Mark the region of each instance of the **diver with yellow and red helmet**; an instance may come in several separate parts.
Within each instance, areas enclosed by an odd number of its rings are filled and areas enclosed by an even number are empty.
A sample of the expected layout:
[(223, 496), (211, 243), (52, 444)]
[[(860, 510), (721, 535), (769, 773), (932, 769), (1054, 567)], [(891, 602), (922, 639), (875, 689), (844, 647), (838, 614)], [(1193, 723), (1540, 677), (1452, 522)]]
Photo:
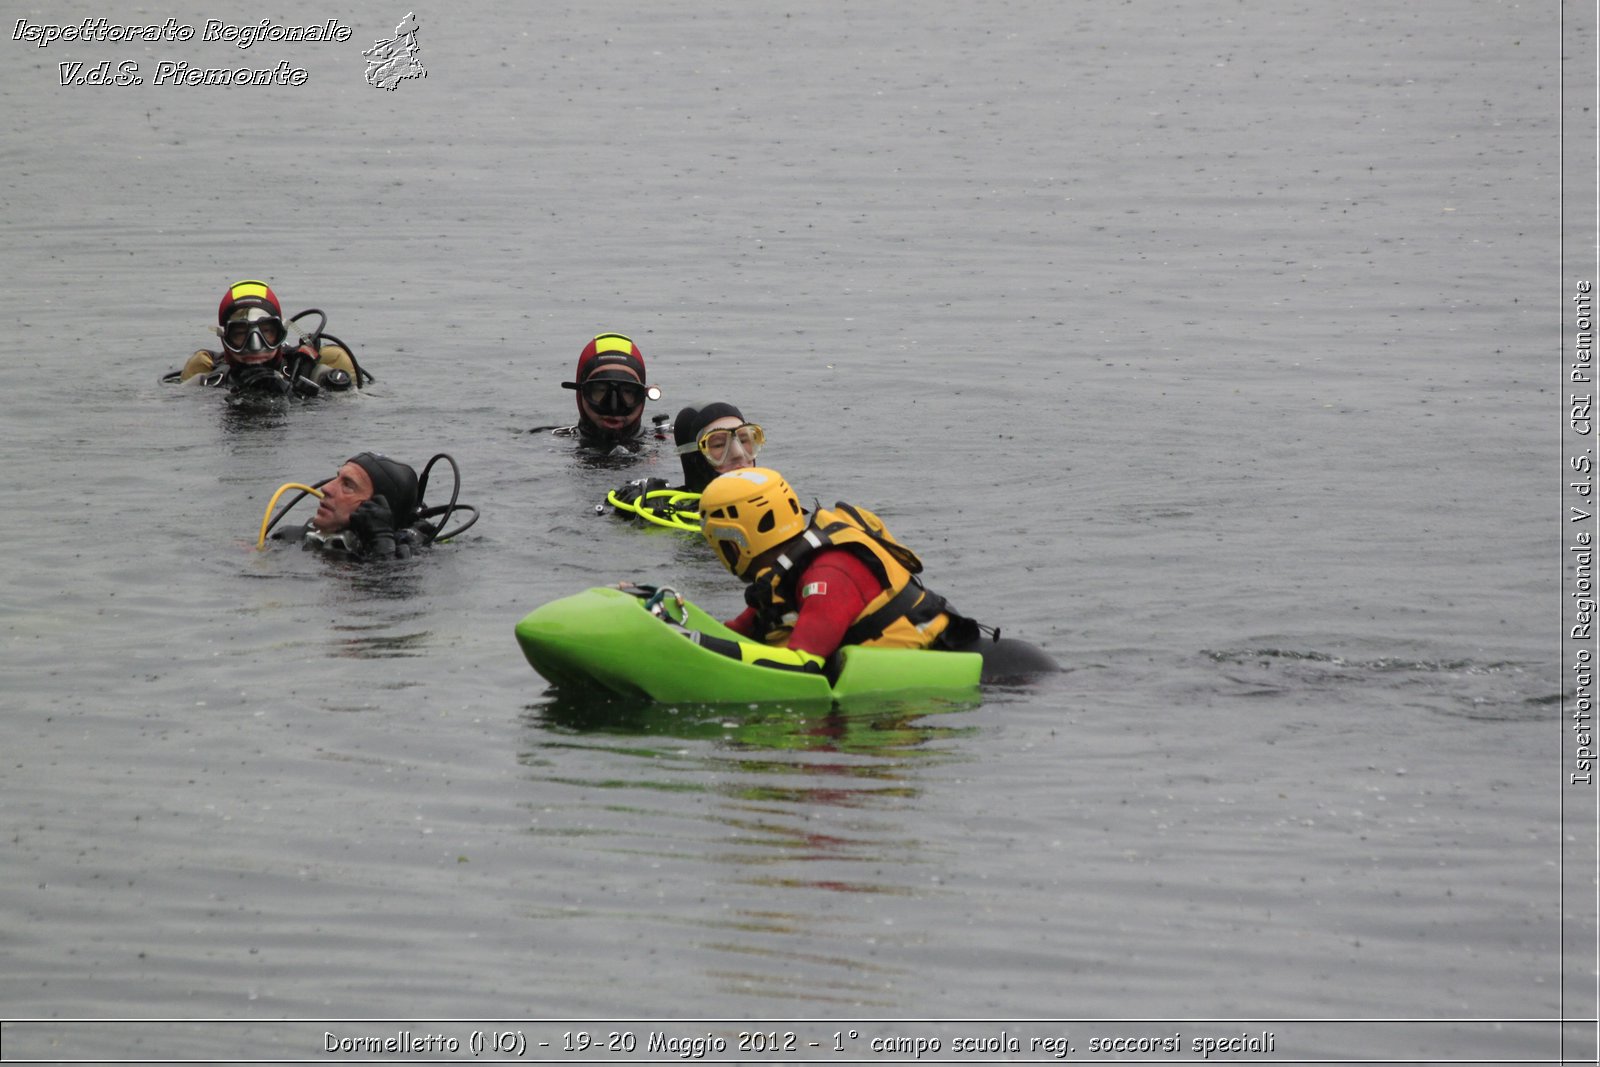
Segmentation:
[[(552, 432), (558, 436), (577, 436), (581, 448), (604, 455), (616, 452), (635, 453), (644, 445), (647, 433), (643, 418), (646, 401), (659, 399), (662, 394), (659, 388), (648, 383), (643, 353), (629, 337), (617, 333), (602, 333), (591, 339), (579, 354), (574, 380), (561, 383), (563, 388), (576, 391), (577, 424), (535, 427), (528, 432)], [(666, 416), (657, 416), (654, 422), (664, 424)]]
[(983, 681), (1016, 677), (1060, 669), (1052, 658), (1032, 644), (1008, 638), (954, 610), (945, 598), (923, 586), (919, 557), (893, 537), (873, 512), (842, 502), (808, 515), (781, 474), (769, 468), (751, 467), (721, 475), (708, 485), (700, 498), (701, 533), (730, 572), (748, 581), (745, 610), (725, 625), (760, 645), (701, 637), (701, 645), (745, 661), (786, 669), (827, 673), (831, 658), (844, 645), (976, 652), (984, 656)]
[[(215, 331), (222, 343), (222, 350), (198, 349), (181, 368), (164, 375), (161, 381), (225, 387), (235, 396), (312, 396), (360, 387), (373, 379), (358, 364), (349, 345), (325, 331), (326, 314), (317, 308), (306, 309), (285, 320), (278, 297), (265, 282), (249, 278), (230, 285), (219, 303)], [(307, 333), (298, 320), (318, 315), (317, 325)]]

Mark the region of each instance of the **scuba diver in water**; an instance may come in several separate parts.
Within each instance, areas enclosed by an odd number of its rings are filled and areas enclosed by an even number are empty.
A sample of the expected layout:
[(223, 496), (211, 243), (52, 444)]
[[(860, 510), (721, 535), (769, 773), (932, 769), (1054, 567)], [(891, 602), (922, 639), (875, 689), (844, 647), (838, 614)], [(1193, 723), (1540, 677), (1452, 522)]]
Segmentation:
[[(336, 557), (359, 561), (408, 558), (427, 545), (456, 536), (477, 522), (477, 508), (457, 502), (461, 480), (453, 458), (443, 452), (429, 460), (420, 478), (413, 467), (379, 453), (363, 452), (347, 460), (334, 476), (315, 486), (290, 483), (280, 488), (269, 503), (258, 544), (263, 545), (269, 530), (307, 493), (320, 497), (316, 513), (307, 523), (271, 533), (273, 540), (292, 541)], [(422, 502), (431, 469), (440, 458), (449, 461), (456, 478), (449, 504), (431, 508)], [(303, 490), (274, 517), (270, 516), (279, 496), (288, 489)], [(451, 531), (444, 528), (455, 513), (470, 513), (466, 522)]]
[[(577, 391), (578, 422), (574, 425), (537, 427), (529, 432), (551, 432), (561, 436), (576, 436), (582, 449), (608, 455), (620, 449), (626, 453), (636, 453), (643, 447), (647, 434), (643, 418), (645, 401), (660, 399), (662, 390), (647, 383), (644, 358), (638, 346), (629, 338), (620, 334), (606, 333), (594, 337), (580, 353), (574, 381), (562, 382), (562, 387)], [(655, 422), (665, 422), (665, 416), (658, 416)]]
[[(219, 304), (217, 325), (213, 328), (222, 341), (222, 352), (198, 349), (181, 368), (162, 376), (163, 383), (192, 383), (225, 387), (232, 396), (276, 397), (320, 395), (326, 391), (357, 389), (373, 379), (360, 367), (348, 345), (323, 330), (327, 317), (319, 308), (306, 309), (285, 321), (278, 298), (264, 282), (246, 279), (228, 287)], [(320, 317), (316, 328), (307, 334), (296, 321), (312, 314)]]
[(765, 442), (764, 430), (758, 425), (746, 421), (739, 408), (729, 403), (716, 402), (697, 407), (687, 406), (679, 411), (674, 422), (674, 437), (684, 476), (683, 491), (701, 494), (718, 475), (734, 470), (751, 467)]
[(741, 660), (782, 669), (832, 675), (834, 654), (844, 645), (976, 652), (983, 656), (982, 681), (1015, 678), (1060, 669), (1048, 654), (1028, 643), (999, 636), (999, 631), (956, 612), (943, 597), (925, 588), (919, 576), (923, 566), (918, 556), (895, 539), (873, 512), (841, 502), (832, 509), (817, 508), (809, 518), (782, 475), (768, 468), (750, 467), (720, 476), (705, 489), (699, 503), (703, 536), (731, 572), (748, 582), (745, 611), (725, 625), (756, 642), (734, 642), (695, 633), (689, 635), (704, 647)]
[(690, 530), (699, 530), (698, 497), (719, 474), (753, 466), (766, 438), (761, 426), (746, 421), (738, 407), (725, 401), (705, 404), (685, 406), (678, 412), (673, 425), (676, 452), (680, 459), (684, 477), (683, 485), (670, 488), (665, 478), (635, 479), (609, 493), (606, 500), (621, 514), (634, 514), (655, 524)]

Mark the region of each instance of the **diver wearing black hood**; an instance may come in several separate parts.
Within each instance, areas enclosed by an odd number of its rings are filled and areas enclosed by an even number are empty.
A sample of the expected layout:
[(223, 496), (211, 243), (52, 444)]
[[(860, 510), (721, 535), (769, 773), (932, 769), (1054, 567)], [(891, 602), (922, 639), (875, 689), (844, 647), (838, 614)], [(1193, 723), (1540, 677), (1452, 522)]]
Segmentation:
[(747, 425), (739, 408), (727, 402), (713, 402), (698, 407), (686, 406), (678, 412), (673, 425), (674, 438), (684, 475), (683, 491), (699, 493), (722, 472), (713, 466), (699, 445), (700, 438), (713, 423), (720, 419), (732, 419), (739, 425)]
[(304, 546), (359, 561), (407, 558), (437, 535), (437, 528), (419, 518), (420, 496), (418, 477), (413, 468), (380, 453), (363, 452), (347, 460), (333, 478), (321, 484), (321, 498), (316, 514), (308, 523), (273, 534), (274, 539), (300, 541)]
[(608, 494), (608, 501), (620, 510), (632, 512), (663, 525), (680, 526), (691, 517), (694, 523), (684, 528), (695, 529), (699, 525), (694, 500), (717, 475), (753, 465), (765, 439), (761, 426), (746, 422), (738, 406), (721, 401), (682, 407), (673, 423), (675, 446), (684, 473), (683, 485), (673, 490), (663, 478), (634, 480)]

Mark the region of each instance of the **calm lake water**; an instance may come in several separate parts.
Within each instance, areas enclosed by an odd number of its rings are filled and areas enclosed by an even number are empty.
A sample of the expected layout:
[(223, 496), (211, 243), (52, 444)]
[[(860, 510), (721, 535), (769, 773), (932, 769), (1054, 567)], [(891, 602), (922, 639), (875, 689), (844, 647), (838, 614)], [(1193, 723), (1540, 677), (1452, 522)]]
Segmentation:
[[(361, 56), (407, 13), (337, 2), (266, 11), (277, 25), (343, 20), (349, 42), (0, 43), (0, 230), (6, 577), (0, 588), (6, 729), (0, 783), (0, 1014), (8, 1059), (331, 1058), (323, 1038), (471, 1030), (476, 1019), (557, 1043), (571, 1030), (687, 1036), (769, 1030), (798, 1032), (815, 1058), (912, 1059), (895, 1037), (938, 1038), (942, 1059), (1052, 1058), (1038, 1047), (956, 1050), (963, 1038), (1071, 1036), (1072, 1059), (1196, 1060), (1192, 1039), (1242, 1040), (1215, 1060), (1594, 1060), (1594, 790), (1569, 789), (1561, 594), (1561, 61), (1594, 54), (1593, 13), (1479, 0), (1422, 5), (933, 3), (472, 5), (415, 9), (424, 77), (375, 90)], [(637, 339), (668, 414), (692, 400), (730, 399), (769, 431), (764, 454), (805, 497), (873, 507), (961, 609), (1051, 650), (1067, 671), (966, 704), (894, 701), (842, 711), (603, 704), (554, 693), (522, 660), (511, 627), (542, 602), (622, 578), (669, 584), (728, 616), (741, 592), (699, 541), (595, 514), (606, 489), (630, 477), (677, 475), (669, 448), (601, 465), (528, 428), (571, 418), (570, 370), (588, 337), (611, 329)], [(253, 543), (270, 495), (370, 447), (417, 464), (447, 452), (484, 517), (465, 537), (409, 563), (360, 571)], [(212, 392), (157, 384), (199, 344), (228, 283), (264, 277), (291, 310), (316, 305), (379, 380), (364, 394), (247, 417)], [(203, 28), (213, 8), (180, 0), (135, 10), (69, 3), (11, 11), (6, 25), (108, 18)], [(300, 87), (156, 86), (157, 63), (267, 67), (285, 61), (308, 72)], [(146, 85), (62, 86), (58, 63), (137, 62)], [(1103, 1043), (1178, 1034), (1181, 1050)]]

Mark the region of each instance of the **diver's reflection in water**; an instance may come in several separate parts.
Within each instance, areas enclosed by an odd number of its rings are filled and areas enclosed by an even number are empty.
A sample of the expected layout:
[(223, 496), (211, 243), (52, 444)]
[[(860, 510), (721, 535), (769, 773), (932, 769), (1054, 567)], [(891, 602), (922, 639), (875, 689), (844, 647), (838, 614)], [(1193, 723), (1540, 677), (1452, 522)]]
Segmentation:
[(222, 429), (229, 438), (248, 438), (264, 432), (280, 432), (288, 425), (291, 405), (286, 398), (279, 396), (244, 394), (229, 394), (222, 410)]
[(258, 368), (252, 373), (247, 373), (238, 385), (226, 393), (222, 408), (222, 428), (227, 438), (246, 440), (264, 432), (280, 432), (287, 427), (296, 409), (311, 409), (325, 403), (322, 397), (304, 397), (293, 395), (286, 380), (268, 371)]
[(978, 730), (943, 716), (977, 707), (981, 699), (886, 699), (833, 707), (731, 706), (669, 706), (642, 701), (556, 695), (524, 713), (532, 744), (518, 759), (546, 784), (547, 801), (530, 813), (530, 832), (548, 837), (552, 862), (585, 871), (585, 889), (575, 891), (575, 916), (606, 915), (608, 902), (622, 898), (629, 921), (646, 927), (689, 957), (704, 957), (708, 969), (696, 978), (733, 993), (761, 990), (789, 1001), (848, 997), (854, 1003), (894, 1006), (880, 999), (889, 967), (861, 945), (882, 935), (882, 914), (899, 913), (914, 898), (938, 892), (941, 848), (926, 841), (928, 819), (918, 810), (929, 769), (966, 758), (960, 740)]
[[(764, 823), (773, 840), (790, 839), (790, 831), (776, 829), (777, 820), (804, 818), (816, 807), (867, 809), (891, 807), (917, 796), (916, 770), (960, 757), (945, 743), (974, 731), (974, 727), (940, 724), (936, 715), (976, 708), (981, 699), (882, 699), (843, 706), (801, 708), (777, 705), (669, 705), (610, 697), (557, 697), (528, 709), (524, 718), (539, 734), (534, 748), (520, 757), (524, 764), (571, 785), (719, 796), (731, 802), (710, 816), (732, 827)], [(751, 803), (779, 807), (753, 809)], [(693, 817), (706, 817), (703, 807)]]
[(250, 366), (240, 365), (230, 370), (224, 409), (238, 416), (282, 414), (289, 410), (291, 399), (296, 397), (296, 392), (289, 378), (276, 367), (268, 364)]
[(941, 698), (862, 698), (846, 706), (736, 705), (669, 705), (600, 694), (571, 694), (556, 690), (545, 704), (529, 706), (524, 719), (555, 734), (612, 736), (714, 741), (720, 748), (755, 754), (765, 749), (775, 752), (836, 752), (920, 760), (942, 758), (942, 754), (928, 747), (934, 741), (969, 733), (971, 728), (942, 726), (928, 716), (973, 709), (983, 703), (979, 697)]
[(671, 957), (695, 960), (693, 981), (737, 996), (755, 992), (784, 1000), (907, 1009), (882, 994), (901, 972), (870, 948), (892, 933), (885, 918), (903, 917), (918, 898), (941, 893), (942, 844), (927, 835), (940, 826), (919, 809), (930, 770), (967, 757), (962, 739), (978, 729), (946, 714), (977, 708), (982, 699), (890, 699), (820, 707), (768, 705), (678, 705), (556, 694), (523, 714), (531, 743), (518, 758), (542, 783), (547, 800), (531, 812), (529, 831), (546, 839), (549, 863), (582, 871), (565, 910), (551, 915), (627, 925)]
[(419, 603), (422, 596), (422, 557), (404, 560), (359, 562), (333, 559), (321, 560), (331, 572), (323, 582), (337, 620), (330, 627), (330, 655), (354, 658), (400, 658), (424, 655), (433, 636), (431, 629), (424, 628), (398, 632), (402, 627), (418, 626), (429, 614)]

